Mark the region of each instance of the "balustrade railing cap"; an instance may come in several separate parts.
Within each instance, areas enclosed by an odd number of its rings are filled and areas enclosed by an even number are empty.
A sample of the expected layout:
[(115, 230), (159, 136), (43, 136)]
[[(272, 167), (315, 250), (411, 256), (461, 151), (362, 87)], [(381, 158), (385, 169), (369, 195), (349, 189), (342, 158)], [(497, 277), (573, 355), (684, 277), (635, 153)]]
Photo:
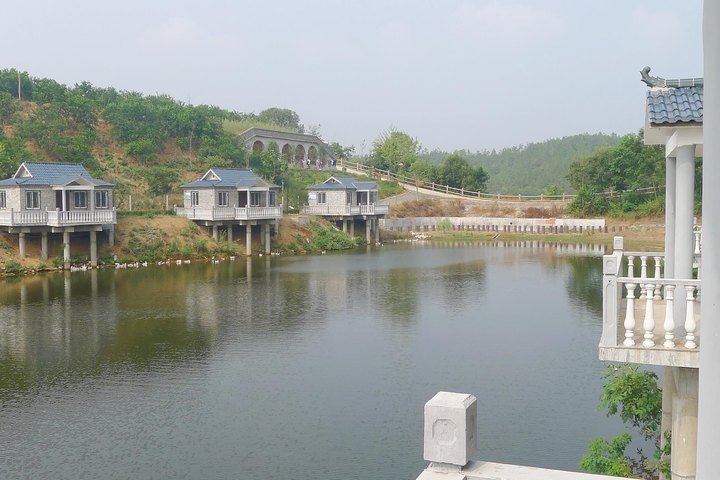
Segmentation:
[(475, 451), (477, 444), (476, 430), (477, 426), (477, 400), (475, 396), (468, 394), (448, 392), (439, 392), (425, 404), (424, 413), (424, 457), (426, 461), (462, 466), (466, 465)]

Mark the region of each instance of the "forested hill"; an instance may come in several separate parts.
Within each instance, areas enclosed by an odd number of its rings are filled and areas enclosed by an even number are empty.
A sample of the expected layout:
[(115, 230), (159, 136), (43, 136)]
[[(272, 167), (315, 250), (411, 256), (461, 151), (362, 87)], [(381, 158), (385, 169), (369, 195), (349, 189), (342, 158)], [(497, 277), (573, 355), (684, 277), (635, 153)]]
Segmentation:
[[(587, 156), (601, 148), (617, 145), (621, 138), (614, 134), (581, 134), (513, 147), (500, 150), (477, 152), (459, 151), (471, 165), (482, 167), (488, 175), (487, 192), (510, 194), (539, 194), (554, 186), (558, 187), (560, 192), (573, 192), (567, 177), (571, 163), (576, 159)], [(433, 162), (441, 162), (450, 153), (439, 151), (433, 151), (420, 156)]]

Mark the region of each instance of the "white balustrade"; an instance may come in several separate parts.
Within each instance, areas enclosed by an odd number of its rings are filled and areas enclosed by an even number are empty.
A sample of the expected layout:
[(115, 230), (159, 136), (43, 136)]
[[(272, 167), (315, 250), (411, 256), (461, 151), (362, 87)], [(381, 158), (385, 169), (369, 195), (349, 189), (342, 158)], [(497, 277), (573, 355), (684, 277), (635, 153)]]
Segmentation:
[(634, 255), (628, 255), (628, 261), (627, 276), (631, 278), (634, 278), (634, 259), (635, 259)]
[[(660, 269), (661, 256), (654, 256), (653, 259), (654, 259), (655, 267), (654, 278), (657, 280), (661, 279), (661, 267)], [(660, 283), (656, 283), (653, 298), (656, 300), (661, 300), (661, 288)]]
[(695, 341), (696, 322), (694, 316), (694, 306), (695, 302), (694, 295), (695, 286), (689, 285), (685, 286), (686, 294), (686, 315), (685, 322), (686, 338), (685, 347), (689, 349), (697, 348), (697, 345)]
[(623, 345), (630, 347), (635, 345), (634, 337), (635, 319), (635, 307), (634, 303), (635, 295), (634, 295), (636, 284), (632, 283), (626, 283), (627, 295), (627, 305), (626, 314), (624, 322), (625, 334), (625, 338)]
[(674, 335), (675, 324), (674, 319), (674, 295), (675, 285), (667, 285), (665, 288), (665, 318), (663, 327), (665, 332), (664, 336), (665, 340), (663, 344), (664, 348), (675, 348)]
[(650, 348), (655, 346), (654, 337), (655, 322), (654, 317), (654, 303), (653, 294), (654, 284), (646, 284), (646, 304), (645, 315), (643, 323), (644, 335), (643, 347)]
[[(642, 279), (647, 278), (647, 255), (641, 255), (640, 260), (641, 258), (641, 269), (640, 278)], [(645, 284), (641, 282), (640, 284), (640, 295), (639, 299), (646, 299), (646, 291)]]

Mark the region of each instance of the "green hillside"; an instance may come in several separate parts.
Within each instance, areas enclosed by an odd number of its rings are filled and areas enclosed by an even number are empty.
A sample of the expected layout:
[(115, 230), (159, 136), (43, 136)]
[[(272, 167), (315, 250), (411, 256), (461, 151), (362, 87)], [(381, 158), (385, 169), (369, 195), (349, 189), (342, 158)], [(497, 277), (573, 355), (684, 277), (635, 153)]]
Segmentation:
[[(576, 159), (587, 156), (601, 148), (617, 145), (621, 138), (614, 134), (590, 134), (586, 133), (548, 140), (538, 143), (531, 143), (495, 151), (472, 152), (466, 151), (453, 152), (462, 154), (471, 165), (481, 166), (488, 175), (487, 191), (491, 193), (516, 194), (539, 194), (554, 185), (558, 187), (561, 192), (573, 192), (567, 177), (571, 163)], [(448, 156), (449, 152), (433, 151), (420, 156), (423, 158), (438, 163)]]

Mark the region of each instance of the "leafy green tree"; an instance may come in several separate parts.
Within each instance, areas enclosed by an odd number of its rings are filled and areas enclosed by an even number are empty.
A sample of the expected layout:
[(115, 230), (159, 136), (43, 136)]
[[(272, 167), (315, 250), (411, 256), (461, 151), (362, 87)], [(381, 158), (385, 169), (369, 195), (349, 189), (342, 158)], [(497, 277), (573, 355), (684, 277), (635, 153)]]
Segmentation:
[(301, 132), (302, 128), (299, 116), (296, 112), (288, 109), (273, 107), (262, 111), (257, 115), (257, 119), (263, 122), (274, 124), (282, 127), (291, 128)]
[(374, 140), (372, 158), (376, 167), (398, 173), (405, 173), (411, 170), (413, 164), (417, 161), (420, 150), (420, 146), (417, 140), (414, 139), (405, 133), (391, 128)]
[(440, 168), (440, 177), (437, 181), (452, 187), (464, 189), (470, 191), (485, 191), (488, 177), (484, 170), (480, 167), (474, 168), (470, 166), (465, 158), (459, 154), (455, 153), (447, 157)]
[[(18, 86), (20, 86), (20, 91), (22, 95), (23, 100), (33, 100), (33, 83), (27, 72), (20, 72), (13, 68), (11, 69), (4, 69), (0, 70), (0, 91), (6, 92), (12, 95), (13, 98), (18, 99)], [(20, 79), (20, 85), (18, 83), (18, 76)]]
[(172, 190), (174, 184), (178, 179), (178, 172), (172, 168), (161, 166), (157, 166), (146, 169), (145, 174), (148, 184), (150, 194), (157, 196), (167, 194)]
[(14, 115), (17, 111), (17, 104), (10, 93), (2, 91), (0, 91), (0, 125), (8, 125), (13, 121)]
[(623, 422), (639, 432), (645, 440), (654, 440), (655, 452), (651, 458), (644, 456), (642, 449), (638, 449), (638, 457), (632, 458), (624, 452), (633, 438), (627, 431), (609, 441), (602, 439), (596, 439), (590, 442), (587, 453), (580, 460), (580, 469), (592, 473), (627, 477), (631, 474), (636, 475), (640, 478), (657, 478), (659, 472), (669, 473), (669, 433), (662, 433), (667, 443), (661, 448), (662, 392), (657, 382), (657, 374), (649, 371), (639, 371), (637, 366), (622, 365), (618, 366), (610, 365), (604, 375), (607, 380), (600, 398), (600, 406), (606, 408), (608, 416), (619, 414)]
[(345, 160), (349, 159), (353, 156), (355, 148), (353, 145), (346, 147), (343, 146), (337, 142), (333, 142), (329, 145), (335, 155), (335, 158)]

